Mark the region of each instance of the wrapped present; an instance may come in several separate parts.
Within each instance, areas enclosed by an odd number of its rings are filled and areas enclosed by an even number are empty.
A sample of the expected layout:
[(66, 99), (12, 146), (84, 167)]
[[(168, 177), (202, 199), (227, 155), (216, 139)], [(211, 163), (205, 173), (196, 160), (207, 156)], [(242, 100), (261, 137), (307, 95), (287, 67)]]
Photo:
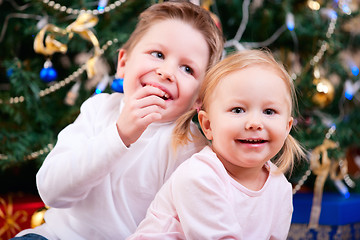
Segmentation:
[(30, 194), (18, 193), (8, 193), (8, 194), (0, 196), (0, 240), (12, 238), (14, 236), (19, 232), (24, 229), (33, 227), (31, 223), (33, 215), (41, 209), (45, 207), (39, 196)]
[(309, 229), (307, 224), (292, 224), (288, 235), (287, 240), (345, 240), (356, 240), (360, 239), (360, 223), (354, 223), (356, 224), (351, 224), (336, 226), (324, 225), (320, 225), (315, 229)]
[(313, 239), (360, 239), (360, 194), (353, 193), (347, 198), (339, 193), (324, 193), (321, 204), (321, 211), (319, 219), (319, 225), (315, 228), (310, 228), (309, 225), (310, 218), (313, 199), (313, 193), (296, 193), (293, 199), (294, 213), (293, 211), (292, 223), (289, 234), (288, 240)]
[[(321, 210), (319, 222), (320, 225), (345, 225), (355, 223), (360, 223), (360, 194), (356, 193), (352, 193), (347, 199), (342, 195), (338, 193), (324, 193), (321, 205)], [(296, 193), (293, 198), (293, 202), (294, 210), (292, 221), (294, 223), (309, 223), (311, 209), (313, 197), (313, 193)]]

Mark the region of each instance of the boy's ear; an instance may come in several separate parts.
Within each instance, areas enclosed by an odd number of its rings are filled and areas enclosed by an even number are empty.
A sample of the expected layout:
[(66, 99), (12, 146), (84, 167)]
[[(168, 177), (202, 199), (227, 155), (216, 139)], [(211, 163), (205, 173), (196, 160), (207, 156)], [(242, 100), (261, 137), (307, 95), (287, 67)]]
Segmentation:
[(125, 66), (127, 57), (126, 50), (122, 49), (121, 48), (118, 55), (117, 72), (117, 77), (123, 78), (125, 74), (124, 68)]
[(198, 113), (198, 120), (202, 130), (204, 134), (208, 140), (213, 140), (212, 129), (211, 130), (211, 125), (210, 121), (208, 117), (208, 113), (202, 110), (201, 109)]
[(198, 113), (201, 108), (201, 104), (202, 106), (201, 101), (200, 99), (197, 99), (193, 105), (192, 108), (193, 109), (197, 110)]

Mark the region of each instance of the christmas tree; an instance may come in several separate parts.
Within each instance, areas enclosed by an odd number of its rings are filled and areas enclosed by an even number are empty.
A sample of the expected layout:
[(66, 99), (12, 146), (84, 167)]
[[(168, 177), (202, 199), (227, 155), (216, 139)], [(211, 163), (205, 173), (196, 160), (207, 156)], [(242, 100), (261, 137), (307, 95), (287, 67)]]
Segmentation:
[(96, 2), (86, 1), (73, 3), (69, 6), (67, 1), (60, 2), (48, 1), (23, 1), (19, 3), (12, 1), (1, 2), (0, 15), (2, 29), (0, 41), (1, 50), (0, 59), (0, 108), (1, 118), (0, 181), (8, 183), (1, 188), (2, 193), (10, 191), (25, 191), (36, 192), (34, 177), (43, 160), (56, 142), (57, 135), (62, 128), (74, 121), (78, 114), (81, 103), (95, 93), (100, 91), (109, 92), (113, 91), (107, 85), (113, 81), (117, 62), (117, 50), (128, 37), (136, 24), (139, 13), (155, 2), (147, 1), (118, 1), (111, 3), (104, 1)]
[[(36, 193), (35, 175), (43, 160), (56, 142), (56, 137), (61, 130), (76, 119), (81, 103), (96, 93), (121, 91), (121, 84), (115, 76), (117, 60), (117, 51), (126, 40), (136, 24), (139, 13), (147, 7), (159, 1), (132, 0), (104, 1), (80, 1), (71, 3), (67, 1), (29, 0), (18, 2), (9, 0), (0, 2), (1, 35), (0, 40), (0, 112), (1, 116), (0, 145), (0, 181), (8, 183), (1, 187), (1, 193), (12, 191), (28, 191)], [(360, 192), (359, 184), (360, 168), (360, 127), (359, 120), (360, 82), (358, 78), (360, 61), (359, 54), (359, 2), (348, 0), (337, 1), (313, 0), (296, 1), (292, 0), (278, 1), (214, 1), (192, 1), (207, 8), (222, 29), (226, 40), (225, 49), (227, 53), (254, 48), (269, 48), (286, 67), (297, 86), (299, 110), (296, 116), (294, 135), (309, 152), (309, 162), (303, 161), (298, 165), (290, 179), (294, 184), (294, 193), (304, 186), (313, 191), (316, 177), (320, 175), (327, 181), (322, 184), (326, 191), (340, 191), (346, 198), (353, 192)]]

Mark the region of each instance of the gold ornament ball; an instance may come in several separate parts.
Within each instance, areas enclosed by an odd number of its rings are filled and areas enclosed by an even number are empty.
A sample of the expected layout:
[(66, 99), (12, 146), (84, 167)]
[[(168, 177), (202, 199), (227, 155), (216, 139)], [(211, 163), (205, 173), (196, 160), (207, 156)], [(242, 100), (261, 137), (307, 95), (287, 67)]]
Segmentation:
[(48, 208), (49, 207), (45, 207), (41, 208), (35, 211), (33, 215), (31, 217), (31, 228), (35, 228), (35, 227), (39, 226), (45, 222), (44, 219), (44, 215)]
[(319, 106), (321, 108), (323, 108), (330, 104), (333, 101), (335, 93), (334, 87), (332, 83), (328, 80), (324, 78), (320, 78), (318, 79), (314, 79), (314, 81), (313, 82), (316, 87), (316, 91), (312, 98), (313, 102)]

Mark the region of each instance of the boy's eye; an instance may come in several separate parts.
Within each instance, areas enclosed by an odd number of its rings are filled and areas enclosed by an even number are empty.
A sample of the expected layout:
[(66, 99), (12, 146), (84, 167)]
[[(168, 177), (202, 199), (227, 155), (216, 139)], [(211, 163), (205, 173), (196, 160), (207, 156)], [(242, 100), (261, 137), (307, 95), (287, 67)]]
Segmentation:
[(157, 58), (164, 59), (164, 55), (160, 52), (156, 51), (154, 51), (150, 53), (151, 55)]
[(192, 75), (194, 72), (192, 68), (188, 66), (183, 66), (180, 68), (184, 70), (182, 71), (186, 71), (185, 72)]
[(240, 114), (238, 113), (243, 113), (244, 111), (245, 110), (239, 107), (236, 107), (232, 109), (231, 112), (233, 113)]
[(268, 115), (272, 115), (275, 114), (275, 110), (271, 109), (265, 109), (264, 112), (264, 114)]

